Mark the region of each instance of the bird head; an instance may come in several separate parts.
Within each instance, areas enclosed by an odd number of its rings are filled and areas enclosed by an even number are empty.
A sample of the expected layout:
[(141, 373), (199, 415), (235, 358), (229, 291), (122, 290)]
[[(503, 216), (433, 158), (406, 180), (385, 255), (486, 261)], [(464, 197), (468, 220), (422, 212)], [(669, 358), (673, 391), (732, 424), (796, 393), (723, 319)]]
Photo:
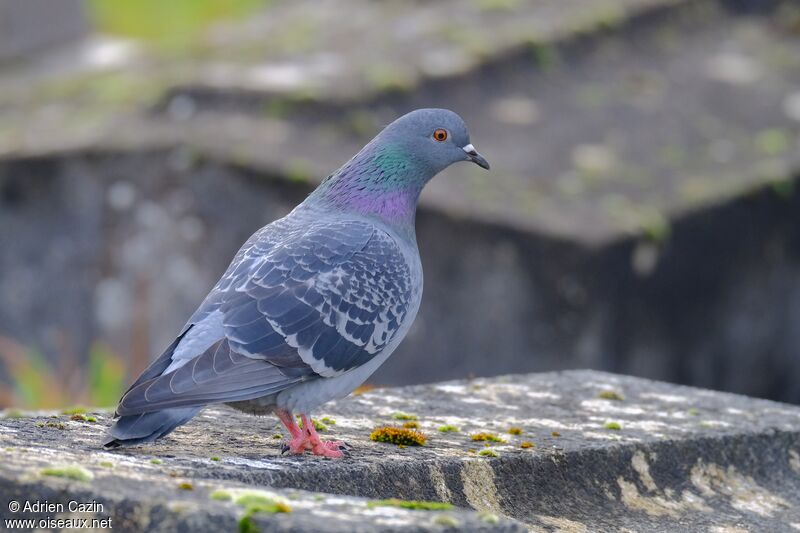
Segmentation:
[(450, 110), (442, 109), (418, 109), (399, 118), (386, 127), (373, 142), (395, 147), (401, 149), (405, 156), (429, 171), (431, 177), (454, 163), (462, 161), (470, 161), (486, 169), (491, 168), (488, 162), (472, 145), (466, 124), (460, 116)]

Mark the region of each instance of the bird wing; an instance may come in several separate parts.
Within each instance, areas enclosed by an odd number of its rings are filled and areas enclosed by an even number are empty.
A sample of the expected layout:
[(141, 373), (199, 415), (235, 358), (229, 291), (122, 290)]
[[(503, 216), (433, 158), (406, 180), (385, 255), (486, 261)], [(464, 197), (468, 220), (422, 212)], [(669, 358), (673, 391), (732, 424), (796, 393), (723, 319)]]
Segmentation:
[(397, 242), (388, 234), (366, 221), (315, 222), (285, 231), (282, 237), (259, 238), (258, 232), (240, 251), (231, 266), (190, 322), (201, 320), (218, 311), (222, 314), (223, 339), (173, 371), (136, 383), (123, 398), (117, 411), (123, 415), (175, 407), (250, 399), (280, 391), (297, 382), (312, 379), (333, 377), (368, 362), (391, 341), (405, 319), (411, 299), (412, 289), (410, 268)]

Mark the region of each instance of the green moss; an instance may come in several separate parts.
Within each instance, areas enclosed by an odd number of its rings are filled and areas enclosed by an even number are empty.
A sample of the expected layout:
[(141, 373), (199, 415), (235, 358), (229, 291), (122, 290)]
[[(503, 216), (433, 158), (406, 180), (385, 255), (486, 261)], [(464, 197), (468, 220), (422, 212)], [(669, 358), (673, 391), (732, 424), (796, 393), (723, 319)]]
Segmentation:
[(766, 129), (758, 133), (755, 140), (756, 148), (765, 155), (773, 156), (778, 155), (787, 151), (790, 145), (789, 136), (786, 131), (779, 129)]
[(78, 413), (71, 415), (70, 420), (75, 421), (80, 421), (94, 423), (97, 421), (96, 417), (92, 416), (88, 416), (84, 414)]
[(181, 482), (177, 487), (181, 490), (188, 490), (190, 491), (194, 489), (192, 483), (188, 482)]
[(610, 390), (605, 390), (598, 393), (598, 398), (608, 400), (616, 401), (620, 401), (624, 400), (624, 396), (616, 391)]
[(409, 429), (418, 429), (420, 426), (418, 422), (416, 421), (408, 421), (403, 423), (403, 427)]
[(209, 496), (210, 499), (220, 501), (231, 501), (232, 497), (230, 493), (226, 491), (222, 490), (214, 490)]
[(367, 137), (374, 133), (377, 127), (376, 120), (373, 114), (362, 110), (357, 110), (347, 114), (345, 118), (345, 122), (354, 134), (360, 137)]
[(321, 422), (328, 425), (336, 425), (336, 421), (335, 420), (327, 416), (320, 419)]
[[(316, 431), (322, 432), (327, 431), (328, 428), (324, 424), (317, 420), (312, 418), (312, 422)], [(303, 426), (302, 420), (298, 416), (298, 424), (301, 429)]]
[(789, 199), (793, 196), (796, 187), (794, 179), (776, 179), (770, 182), (770, 186), (773, 192), (778, 196), (783, 199)]
[(508, 433), (512, 435), (517, 435), (515, 436), (521, 435), (523, 431), (522, 428), (516, 427), (511, 427), (508, 429)]
[(79, 406), (75, 406), (62, 410), (62, 414), (67, 415), (85, 414), (88, 410), (84, 407)]
[(456, 528), (460, 525), (459, 521), (452, 516), (448, 514), (441, 514), (443, 515), (436, 516), (433, 521), (434, 524), (439, 526), (451, 528)]
[(418, 420), (417, 416), (412, 414), (401, 412), (396, 412), (392, 414), (392, 417), (397, 420)]
[(162, 464), (163, 462), (162, 460), (157, 458), (154, 458), (149, 461), (151, 464), (158, 465)]
[(492, 442), (499, 442), (501, 443), (506, 441), (501, 438), (491, 433), (476, 433), (471, 436), (471, 441), (481, 442), (485, 441)]
[(499, 455), (496, 451), (487, 448), (482, 450), (478, 452), (478, 455), (482, 456), (486, 456), (495, 458), (499, 457)]
[(236, 498), (235, 503), (245, 508), (245, 512), (239, 523), (239, 530), (248, 532), (259, 531), (251, 517), (258, 513), (287, 513), (292, 512), (291, 507), (284, 502), (269, 497), (265, 495), (252, 492), (248, 492)]
[(421, 446), (425, 444), (427, 438), (421, 433), (412, 429), (391, 427), (379, 427), (372, 431), (369, 438), (374, 441), (394, 444), (400, 446)]
[(103, 461), (99, 463), (100, 466), (106, 468), (113, 468), (114, 466), (114, 464), (112, 462), (108, 461)]
[(300, 183), (309, 183), (312, 177), (308, 162), (301, 159), (294, 159), (289, 162), (286, 168), (286, 174), (288, 179), (293, 182)]
[(556, 50), (552, 45), (540, 42), (536, 40), (531, 40), (529, 43), (529, 48), (531, 59), (535, 65), (544, 70), (548, 69), (555, 65), (558, 59), (558, 54)]
[(88, 482), (94, 477), (91, 472), (77, 465), (68, 465), (70, 466), (56, 467), (51, 467), (40, 470), (40, 474), (44, 476), (58, 477), (77, 481)]
[(404, 500), (396, 498), (392, 498), (388, 499), (368, 501), (367, 506), (371, 508), (383, 506), (397, 507), (406, 509), (431, 511), (448, 510), (453, 509), (453, 505), (449, 503), (412, 500)]
[(66, 425), (62, 422), (53, 422), (51, 421), (44, 424), (45, 427), (53, 428), (62, 430), (66, 428)]
[(535, 444), (529, 441), (525, 441), (520, 444), (520, 448), (525, 449), (533, 448), (535, 445)]
[(454, 432), (460, 432), (459, 428), (453, 425), (441, 425), (443, 426), (439, 426), (438, 431), (443, 433)]
[(238, 528), (240, 533), (260, 533), (260, 530), (252, 519), (251, 515), (245, 515), (239, 521)]
[(473, 0), (474, 3), (480, 11), (488, 12), (507, 11), (512, 11), (519, 6), (520, 0)]
[(622, 425), (618, 422), (614, 421), (609, 421), (604, 424), (604, 428), (609, 430), (613, 430), (617, 431), (622, 429)]
[(368, 66), (365, 70), (365, 75), (368, 82), (373, 89), (383, 92), (407, 92), (414, 88), (414, 82), (413, 75), (399, 67), (390, 63), (376, 63)]
[(272, 439), (278, 440), (276, 439), (282, 439), (283, 437), (283, 435), (281, 434), (274, 434), (272, 437)]
[(698, 416), (701, 414), (700, 413), (699, 409), (692, 407), (687, 410), (687, 413), (692, 416)]
[(479, 519), (483, 522), (492, 525), (496, 525), (500, 523), (500, 518), (495, 514), (485, 511), (479, 512)]
[(214, 456), (210, 457), (210, 460), (213, 461), (217, 462), (221, 461), (221, 458), (218, 456)]
[(10, 419), (19, 419), (24, 417), (23, 413), (20, 410), (16, 409), (7, 409), (3, 411), (3, 418)]

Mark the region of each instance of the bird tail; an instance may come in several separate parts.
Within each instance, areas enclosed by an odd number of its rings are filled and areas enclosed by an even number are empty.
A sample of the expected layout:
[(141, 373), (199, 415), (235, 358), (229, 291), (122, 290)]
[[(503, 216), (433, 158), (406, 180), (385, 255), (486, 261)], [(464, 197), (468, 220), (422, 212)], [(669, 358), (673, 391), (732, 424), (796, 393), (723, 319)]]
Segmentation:
[(119, 417), (107, 433), (107, 437), (103, 444), (106, 449), (116, 448), (122, 446), (151, 442), (168, 434), (181, 425), (186, 423), (198, 413), (203, 407), (195, 407), (172, 408), (163, 410), (124, 416)]

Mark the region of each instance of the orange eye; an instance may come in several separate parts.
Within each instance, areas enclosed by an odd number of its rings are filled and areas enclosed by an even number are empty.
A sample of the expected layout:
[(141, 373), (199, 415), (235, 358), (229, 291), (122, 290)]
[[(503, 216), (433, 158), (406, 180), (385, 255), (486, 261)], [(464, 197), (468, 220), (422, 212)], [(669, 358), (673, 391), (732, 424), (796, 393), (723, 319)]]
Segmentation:
[(448, 134), (446, 130), (439, 128), (441, 129), (436, 129), (433, 134), (433, 137), (436, 141), (443, 142), (448, 138)]

